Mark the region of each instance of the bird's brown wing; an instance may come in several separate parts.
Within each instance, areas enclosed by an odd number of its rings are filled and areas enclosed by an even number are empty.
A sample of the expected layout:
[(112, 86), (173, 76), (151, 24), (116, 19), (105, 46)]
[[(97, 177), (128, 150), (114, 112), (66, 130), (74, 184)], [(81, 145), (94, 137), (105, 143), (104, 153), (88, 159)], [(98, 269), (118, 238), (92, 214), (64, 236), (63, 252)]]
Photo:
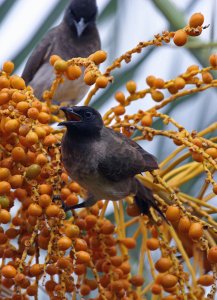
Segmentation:
[(39, 44), (34, 50), (30, 56), (27, 62), (23, 72), (22, 75), (22, 77), (25, 81), (27, 85), (33, 78), (35, 74), (43, 63), (44, 62), (49, 59), (50, 54), (51, 56), (52, 50), (52, 46), (51, 42), (53, 34), (52, 33), (53, 30), (51, 30), (46, 36), (46, 37), (42, 39), (42, 40)]
[(119, 181), (123, 179), (135, 176), (135, 175), (146, 171), (150, 171), (158, 168), (157, 162), (154, 156), (150, 154), (133, 141), (121, 134), (116, 132), (111, 129), (107, 128), (103, 128), (103, 140), (106, 141), (107, 146), (106, 149), (106, 155), (100, 161), (98, 165), (99, 172), (104, 176), (110, 180), (115, 181)]

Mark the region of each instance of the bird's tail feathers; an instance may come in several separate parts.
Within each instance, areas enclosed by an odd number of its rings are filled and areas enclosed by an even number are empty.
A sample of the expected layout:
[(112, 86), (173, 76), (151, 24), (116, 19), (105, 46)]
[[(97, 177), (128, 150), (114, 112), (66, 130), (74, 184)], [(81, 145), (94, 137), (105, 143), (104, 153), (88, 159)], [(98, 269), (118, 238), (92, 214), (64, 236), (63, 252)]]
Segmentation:
[(155, 199), (154, 199), (152, 191), (146, 187), (142, 185), (142, 184), (138, 179), (137, 181), (137, 192), (134, 198), (136, 203), (140, 210), (143, 214), (149, 215), (150, 213), (149, 211), (150, 207), (153, 207), (166, 222), (168, 222), (165, 216), (158, 206)]

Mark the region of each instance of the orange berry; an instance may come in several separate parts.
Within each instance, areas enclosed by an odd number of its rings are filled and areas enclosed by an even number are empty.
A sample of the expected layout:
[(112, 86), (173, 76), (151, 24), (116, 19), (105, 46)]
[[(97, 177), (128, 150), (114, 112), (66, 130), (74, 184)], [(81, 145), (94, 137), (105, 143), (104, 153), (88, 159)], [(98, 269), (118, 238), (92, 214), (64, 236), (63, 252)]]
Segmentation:
[(42, 155), (41, 153), (37, 155), (36, 159), (36, 163), (42, 166), (46, 164), (48, 161), (47, 157), (43, 154)]
[(0, 89), (7, 88), (11, 87), (10, 86), (10, 82), (9, 79), (3, 76), (1, 76), (0, 79)]
[(8, 132), (9, 134), (15, 132), (17, 132), (19, 128), (20, 123), (19, 122), (17, 119), (12, 119), (8, 120), (5, 124), (4, 128), (7, 134)]
[(26, 136), (26, 141), (29, 146), (35, 145), (38, 141), (38, 135), (33, 131), (29, 131)]
[(93, 215), (87, 215), (85, 219), (87, 225), (87, 229), (90, 229), (94, 227), (97, 222), (97, 217)]
[(203, 155), (200, 153), (196, 152), (192, 152), (191, 154), (193, 159), (198, 162), (203, 162)]
[(165, 81), (163, 79), (159, 78), (155, 78), (154, 83), (154, 87), (157, 88), (161, 89), (164, 88)]
[(58, 240), (57, 244), (59, 249), (63, 251), (64, 251), (68, 249), (72, 246), (72, 240), (70, 238), (66, 237), (62, 237)]
[(51, 195), (53, 190), (52, 185), (48, 184), (41, 184), (38, 186), (38, 190), (40, 194), (46, 194)]
[(65, 228), (65, 233), (67, 237), (71, 238), (75, 238), (79, 236), (80, 232), (80, 230), (78, 226), (73, 224), (69, 224), (71, 225), (67, 225)]
[(0, 212), (0, 223), (7, 224), (9, 221), (10, 223), (11, 217), (10, 213), (6, 210), (5, 209), (1, 209)]
[(165, 288), (170, 288), (176, 285), (178, 281), (178, 278), (175, 276), (171, 274), (167, 274), (163, 276), (161, 282), (161, 283), (164, 289)]
[(34, 120), (37, 120), (39, 113), (38, 109), (33, 107), (32, 107), (28, 109), (27, 114), (28, 117)]
[(46, 130), (42, 127), (37, 126), (36, 128), (35, 126), (35, 132), (37, 135), (39, 139), (44, 139), (45, 138), (47, 133), (46, 134)]
[(27, 295), (32, 296), (38, 295), (37, 294), (38, 289), (37, 286), (35, 284), (31, 284), (33, 285), (28, 286), (26, 290)]
[(25, 101), (27, 97), (26, 96), (26, 95), (19, 91), (15, 91), (12, 95), (12, 100), (17, 103), (23, 101)]
[(166, 218), (171, 222), (178, 222), (181, 216), (180, 211), (180, 209), (178, 207), (174, 206), (168, 206), (166, 213)]
[(14, 68), (14, 63), (10, 61), (6, 61), (5, 63), (4, 61), (3, 67), (3, 71), (9, 74), (11, 74), (13, 72)]
[(211, 147), (207, 149), (204, 151), (214, 159), (216, 159), (217, 157), (217, 148)]
[(33, 164), (29, 166), (26, 170), (26, 177), (31, 180), (32, 179), (36, 178), (41, 172), (41, 167), (37, 164)]
[(212, 54), (209, 58), (210, 65), (215, 68), (217, 67), (217, 54)]
[(17, 103), (16, 107), (21, 113), (25, 114), (28, 110), (30, 107), (29, 103), (24, 101), (21, 101)]
[(88, 287), (90, 286), (86, 284), (82, 284), (80, 287), (80, 294), (83, 296), (87, 296), (91, 291), (90, 287)]
[(201, 223), (197, 222), (193, 223), (192, 223), (189, 229), (189, 232), (188, 233), (190, 238), (194, 240), (197, 240), (201, 238), (203, 234), (203, 225), (202, 227)]
[(91, 59), (94, 63), (98, 65), (99, 64), (100, 64), (105, 61), (107, 57), (107, 53), (106, 52), (102, 50), (99, 50), (97, 51), (91, 55)]
[(50, 119), (50, 115), (47, 113), (42, 111), (42, 112), (39, 113), (38, 117), (38, 121), (43, 124), (45, 124), (49, 123)]
[(115, 115), (120, 116), (118, 115), (123, 115), (125, 112), (125, 107), (121, 105), (119, 105), (113, 108), (113, 113), (114, 111)]
[(77, 196), (73, 194), (72, 194), (68, 196), (67, 197), (65, 202), (67, 206), (71, 206), (77, 204), (78, 204), (79, 201)]
[(157, 90), (153, 90), (152, 92), (151, 90), (151, 96), (154, 101), (159, 102), (163, 100), (164, 98), (164, 94), (161, 92)]
[(39, 204), (33, 203), (29, 205), (28, 210), (29, 215), (33, 216), (38, 217), (42, 215), (42, 210), (41, 206), (37, 205)]
[(217, 194), (217, 184), (214, 184), (213, 187), (213, 193), (216, 194)]
[(34, 264), (30, 267), (29, 272), (31, 275), (32, 276), (38, 276), (42, 274), (43, 273), (44, 265), (42, 264)]
[(123, 272), (124, 274), (128, 274), (130, 272), (131, 268), (131, 266), (129, 262), (127, 261), (126, 261), (121, 264), (120, 268)]
[(87, 248), (87, 244), (85, 240), (78, 238), (76, 238), (74, 244), (75, 250), (78, 251), (86, 251), (88, 247)]
[(11, 154), (13, 161), (18, 162), (22, 162), (26, 160), (26, 154), (23, 148), (21, 147), (16, 147), (12, 150)]
[(174, 38), (173, 36), (173, 40), (175, 44), (175, 45), (180, 46), (182, 46), (186, 44), (188, 39), (188, 35), (187, 34), (184, 30), (180, 29), (181, 30), (177, 30), (175, 33)]
[(54, 204), (50, 204), (52, 205), (48, 205), (45, 212), (48, 217), (57, 217), (59, 215), (60, 211), (60, 207)]
[(202, 26), (202, 25), (204, 22), (204, 18), (203, 14), (199, 13), (194, 13), (190, 18), (189, 22), (189, 26), (192, 27), (197, 28), (195, 27), (201, 26)]
[(2, 275), (6, 278), (14, 278), (16, 276), (17, 272), (17, 271), (13, 266), (9, 265), (4, 265), (6, 266), (3, 266), (1, 271)]
[(211, 247), (208, 251), (207, 256), (208, 261), (212, 264), (216, 264), (217, 262), (217, 246), (215, 246)]
[(46, 273), (52, 276), (53, 275), (57, 274), (58, 272), (58, 268), (54, 265), (51, 264), (47, 266), (46, 269)]
[(181, 77), (177, 77), (174, 82), (175, 88), (179, 90), (184, 88), (186, 83), (184, 79)]
[(213, 78), (212, 74), (208, 72), (203, 72), (202, 75), (202, 79), (204, 83), (208, 84), (212, 82)]
[(52, 200), (50, 196), (46, 194), (42, 194), (44, 195), (40, 195), (39, 198), (39, 204), (42, 208), (46, 208), (48, 206), (52, 203)]
[(80, 185), (78, 183), (74, 182), (70, 183), (69, 187), (70, 191), (76, 193), (80, 193), (81, 189)]
[(49, 61), (49, 63), (53, 66), (54, 65), (56, 61), (61, 60), (61, 57), (57, 55), (51, 55)]
[(136, 84), (132, 79), (130, 82), (129, 80), (126, 84), (126, 87), (129, 93), (131, 94), (135, 93), (137, 88)]
[(153, 284), (152, 289), (151, 287), (151, 291), (154, 295), (158, 295), (161, 294), (162, 290), (162, 287), (158, 284)]
[(16, 174), (18, 175), (14, 175), (9, 178), (9, 182), (11, 186), (13, 189), (22, 187), (23, 183), (23, 179), (24, 179), (22, 175)]
[(8, 179), (10, 175), (10, 170), (7, 168), (1, 168), (0, 166), (0, 181)]
[(178, 226), (178, 229), (180, 233), (187, 233), (189, 231), (191, 224), (191, 223), (188, 217), (184, 216), (185, 217), (180, 218)]
[(81, 68), (79, 66), (75, 65), (72, 65), (68, 66), (65, 73), (67, 78), (70, 80), (74, 80), (79, 78), (81, 76), (82, 72)]
[(96, 84), (98, 88), (106, 88), (108, 84), (108, 78), (104, 76), (99, 76), (96, 80)]
[(77, 253), (76, 251), (77, 262), (78, 264), (82, 263), (84, 264), (88, 264), (90, 261), (90, 254), (88, 252), (84, 251), (78, 251)]
[(114, 231), (115, 227), (110, 221), (106, 220), (103, 224), (101, 228), (101, 233), (106, 234), (112, 234)]
[(155, 84), (156, 77), (152, 75), (150, 75), (146, 78), (146, 82), (150, 87), (154, 87), (154, 82)]
[(9, 102), (10, 98), (10, 95), (6, 92), (0, 92), (0, 105), (3, 105)]
[(201, 276), (200, 276), (197, 281), (197, 283), (202, 285), (203, 286), (209, 286), (213, 284), (214, 284), (214, 279), (212, 275), (206, 274)]
[(119, 91), (115, 93), (115, 98), (119, 103), (123, 105), (125, 102), (125, 98), (124, 94), (120, 91)]
[(132, 284), (133, 285), (137, 287), (140, 286), (142, 286), (144, 282), (144, 277), (140, 275), (133, 275), (130, 280), (130, 281)]
[(135, 203), (131, 203), (133, 204), (128, 204), (126, 210), (127, 214), (132, 217), (139, 216), (141, 213), (138, 207)]
[(158, 239), (156, 238), (151, 238), (147, 240), (146, 244), (148, 249), (152, 251), (157, 250), (159, 248), (160, 244)]
[(202, 147), (202, 140), (199, 138), (194, 138), (192, 141), (194, 145), (199, 146), (197, 147)]
[(0, 184), (0, 195), (4, 195), (9, 193), (11, 188), (10, 184), (6, 181), (1, 181)]
[(123, 258), (120, 256), (114, 256), (110, 258), (111, 262), (113, 266), (118, 267), (123, 263)]
[(155, 264), (155, 267), (158, 272), (163, 273), (167, 271), (171, 268), (172, 264), (172, 262), (170, 258), (165, 257), (161, 257)]
[(12, 88), (16, 89), (21, 90), (25, 89), (26, 85), (25, 87), (25, 81), (20, 77), (16, 75), (14, 75), (10, 77), (10, 83)]
[(63, 72), (67, 70), (68, 65), (67, 62), (61, 59), (57, 60), (56, 60), (54, 64), (54, 69), (59, 72)]
[(121, 238), (123, 239), (119, 239), (119, 240), (126, 248), (131, 249), (135, 248), (136, 246), (136, 240), (133, 238)]
[(142, 126), (146, 126), (148, 127), (152, 126), (153, 121), (152, 116), (150, 113), (145, 113), (142, 119), (141, 118), (141, 122)]
[(88, 85), (92, 85), (96, 82), (96, 78), (97, 78), (95, 73), (92, 71), (88, 71), (84, 76), (84, 82)]

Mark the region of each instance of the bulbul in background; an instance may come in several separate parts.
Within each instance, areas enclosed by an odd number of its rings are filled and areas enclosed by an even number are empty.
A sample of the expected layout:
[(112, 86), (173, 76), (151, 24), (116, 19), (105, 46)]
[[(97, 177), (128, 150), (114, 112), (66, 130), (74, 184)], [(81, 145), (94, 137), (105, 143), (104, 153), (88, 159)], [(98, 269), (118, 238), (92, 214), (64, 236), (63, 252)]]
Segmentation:
[[(100, 49), (100, 39), (95, 22), (97, 13), (97, 9), (96, 0), (72, 0), (66, 10), (62, 22), (47, 33), (32, 53), (28, 60), (23, 72), (22, 76), (26, 83), (33, 87), (35, 96), (41, 100), (44, 91), (50, 88), (55, 76), (53, 68), (49, 63), (50, 56), (54, 54), (59, 55), (62, 59), (67, 60), (74, 57), (87, 57), (94, 52)], [(64, 84), (60, 84), (54, 95), (54, 100), (68, 102), (74, 105), (83, 99), (89, 88), (84, 82), (82, 76), (76, 80), (65, 80)]]
[(159, 168), (154, 156), (148, 153), (136, 143), (122, 134), (104, 126), (101, 115), (93, 108), (86, 106), (77, 106), (75, 107), (63, 107), (61, 108), (65, 114), (67, 120), (59, 123), (59, 125), (66, 126), (67, 130), (62, 139), (61, 148), (63, 164), (70, 177), (77, 182), (88, 191), (88, 195), (87, 200), (77, 205), (65, 207), (65, 211), (77, 208), (93, 206), (92, 205), (101, 199), (106, 199), (116, 201), (124, 198), (130, 195), (134, 196), (135, 201), (142, 214), (149, 214), (149, 208), (152, 207), (164, 218), (165, 218), (154, 199), (152, 191), (142, 185), (142, 183), (134, 175)]

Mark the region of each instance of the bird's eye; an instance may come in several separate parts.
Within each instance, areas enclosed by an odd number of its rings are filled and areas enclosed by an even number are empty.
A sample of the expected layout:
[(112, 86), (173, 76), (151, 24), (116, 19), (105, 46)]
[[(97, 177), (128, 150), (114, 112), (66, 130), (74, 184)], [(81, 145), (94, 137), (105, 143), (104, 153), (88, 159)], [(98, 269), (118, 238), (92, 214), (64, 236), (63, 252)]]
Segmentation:
[(85, 118), (87, 119), (91, 119), (93, 117), (93, 113), (88, 111), (86, 111), (85, 114)]

